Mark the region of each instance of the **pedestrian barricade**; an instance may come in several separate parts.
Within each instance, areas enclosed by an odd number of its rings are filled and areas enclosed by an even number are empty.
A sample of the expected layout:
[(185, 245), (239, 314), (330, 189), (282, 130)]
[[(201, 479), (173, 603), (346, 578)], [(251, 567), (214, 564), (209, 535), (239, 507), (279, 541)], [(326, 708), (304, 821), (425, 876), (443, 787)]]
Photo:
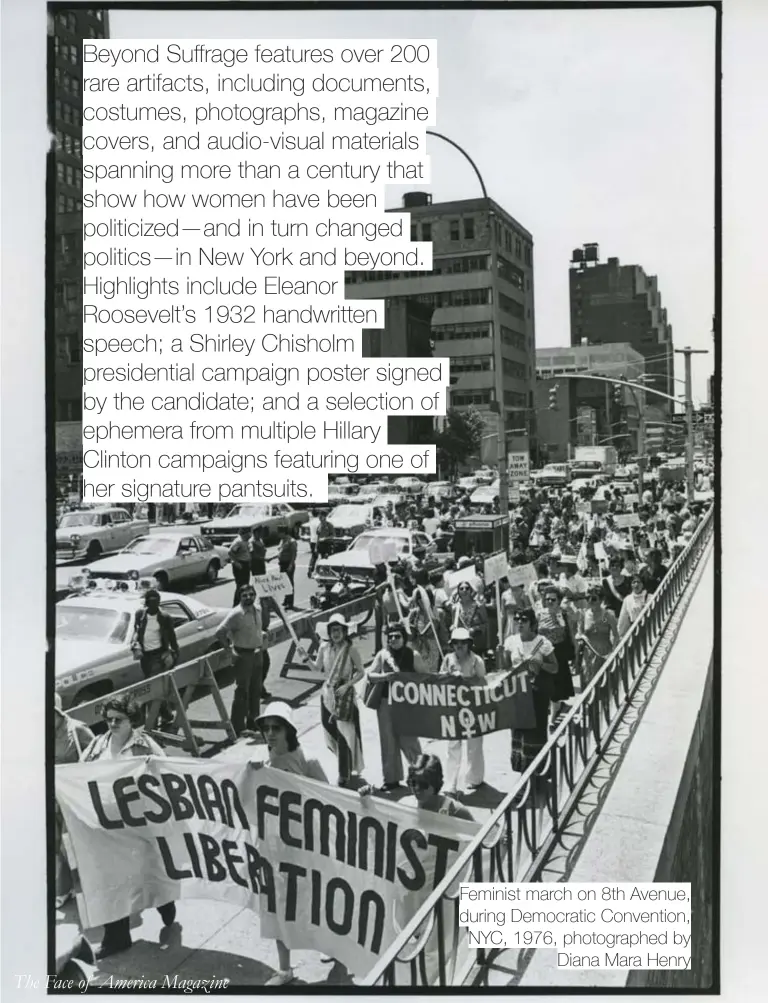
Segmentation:
[(534, 761), (458, 858), (360, 985), (365, 986), (455, 986), (464, 984), (476, 966), (486, 966), (496, 953), (469, 947), (466, 928), (459, 924), (460, 882), (519, 883), (541, 880), (541, 872), (633, 697), (656, 648), (664, 646), (663, 638), (694, 587), (711, 549), (715, 510), (710, 509), (687, 545), (626, 635), (587, 685)]
[[(236, 737), (215, 675), (231, 665), (230, 653), (222, 649), (211, 653), (108, 695), (108, 696), (129, 695), (141, 706), (147, 707), (145, 729), (165, 745), (170, 745), (185, 749), (194, 756), (200, 756), (200, 742), (192, 729), (221, 731), (232, 742)], [(75, 707), (68, 712), (70, 716), (90, 726), (100, 722), (101, 712), (106, 696), (102, 696), (95, 700)], [(218, 713), (218, 720), (194, 720), (188, 717), (189, 704), (195, 699), (207, 695), (212, 697)], [(174, 713), (173, 723), (167, 731), (155, 732), (154, 727), (163, 704), (170, 706)]]
[(310, 684), (308, 695), (319, 689), (325, 680), (325, 675), (308, 669), (305, 664), (298, 656), (297, 638), (301, 641), (307, 640), (301, 646), (311, 658), (315, 657), (323, 638), (318, 630), (333, 615), (342, 615), (350, 624), (350, 633), (363, 633), (374, 613), (376, 598), (372, 592), (343, 605), (327, 610), (313, 612), (291, 619), (290, 623), (296, 636), (292, 635), (286, 624), (280, 623), (269, 629), (269, 647), (289, 639), (291, 643), (280, 672), (280, 678), (296, 680)]

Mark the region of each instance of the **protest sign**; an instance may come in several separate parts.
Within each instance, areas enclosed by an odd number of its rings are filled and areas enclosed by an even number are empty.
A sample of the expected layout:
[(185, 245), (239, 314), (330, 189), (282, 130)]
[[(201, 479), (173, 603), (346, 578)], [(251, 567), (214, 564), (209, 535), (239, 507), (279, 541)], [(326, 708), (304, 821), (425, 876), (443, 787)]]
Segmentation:
[(384, 564), (396, 561), (399, 555), (397, 543), (393, 540), (381, 539), (383, 540), (373, 540), (369, 545), (368, 551), (371, 562), (375, 565)]
[(56, 766), (56, 798), (63, 812), (82, 889), (82, 922), (89, 928), (182, 898), (216, 899), (252, 909), (259, 917), (262, 938), (282, 940), (289, 948), (320, 951), (336, 958), (355, 975), (366, 975), (441, 879), (478, 828), (477, 824), (370, 798), (270, 768), (255, 769), (250, 764), (151, 757)]
[(595, 559), (599, 561), (607, 561), (608, 559), (603, 542), (598, 541), (594, 543), (594, 551)]
[(607, 500), (601, 499), (592, 499), (591, 504), (591, 512), (594, 514), (601, 514), (607, 512), (609, 504)]
[(496, 581), (507, 576), (508, 560), (505, 552), (499, 552), (485, 559), (484, 568), (484, 577), (486, 585)]
[(440, 677), (418, 673), (397, 673), (389, 684), (389, 698), (394, 729), (397, 733), (435, 739), (467, 739), (510, 728), (531, 728), (535, 726), (533, 699), (526, 673), (491, 673), (487, 678), (460, 679), (450, 676)]
[(537, 581), (537, 577), (535, 566), (529, 563), (524, 565), (516, 566), (509, 566), (507, 572), (507, 577), (510, 587), (520, 586), (527, 587)]
[(617, 528), (630, 528), (640, 526), (641, 522), (639, 515), (632, 513), (634, 514), (618, 514), (614, 516), (614, 523)]
[(577, 513), (590, 513), (591, 509), (591, 503), (588, 501), (577, 501), (576, 504), (575, 509)]
[(467, 581), (474, 584), (475, 580), (479, 577), (476, 569), (474, 565), (470, 565), (462, 569), (449, 573), (444, 576), (445, 585), (449, 592), (455, 590), (463, 582)]
[(635, 504), (639, 504), (640, 499), (638, 494), (625, 494), (623, 497), (623, 501), (626, 507), (630, 507)]
[(262, 598), (272, 598), (276, 599), (283, 595), (293, 593), (293, 588), (290, 583), (288, 576), (284, 572), (272, 571), (264, 575), (254, 576), (252, 582), (257, 597)]

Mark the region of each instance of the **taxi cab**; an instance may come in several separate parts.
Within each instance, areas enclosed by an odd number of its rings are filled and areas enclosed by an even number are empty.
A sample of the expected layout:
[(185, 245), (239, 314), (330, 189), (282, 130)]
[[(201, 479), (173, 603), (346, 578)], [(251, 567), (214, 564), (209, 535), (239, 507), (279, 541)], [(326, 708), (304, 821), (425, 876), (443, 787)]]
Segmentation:
[[(142, 670), (130, 647), (136, 613), (143, 605), (143, 593), (156, 583), (148, 579), (131, 582), (98, 583), (86, 573), (72, 577), (72, 593), (55, 605), (55, 689), (61, 695), (63, 709), (92, 700), (143, 680)], [(161, 592), (160, 609), (172, 617), (180, 652), (180, 663), (191, 661), (220, 647), (215, 633), (230, 610), (211, 607), (189, 596)]]

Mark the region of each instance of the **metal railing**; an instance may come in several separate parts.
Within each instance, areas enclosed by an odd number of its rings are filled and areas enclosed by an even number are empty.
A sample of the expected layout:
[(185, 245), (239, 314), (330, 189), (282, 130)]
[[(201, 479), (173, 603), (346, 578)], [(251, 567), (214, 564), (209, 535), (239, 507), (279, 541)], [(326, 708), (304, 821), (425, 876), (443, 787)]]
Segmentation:
[(584, 690), (537, 757), (497, 808), (364, 980), (364, 986), (438, 986), (461, 985), (475, 965), (487, 963), (489, 957), (480, 949), (468, 947), (466, 933), (459, 925), (460, 882), (527, 882), (539, 880), (542, 868), (558, 840), (563, 827), (620, 722), (654, 650), (712, 539), (714, 509), (710, 509), (658, 588), (626, 635)]

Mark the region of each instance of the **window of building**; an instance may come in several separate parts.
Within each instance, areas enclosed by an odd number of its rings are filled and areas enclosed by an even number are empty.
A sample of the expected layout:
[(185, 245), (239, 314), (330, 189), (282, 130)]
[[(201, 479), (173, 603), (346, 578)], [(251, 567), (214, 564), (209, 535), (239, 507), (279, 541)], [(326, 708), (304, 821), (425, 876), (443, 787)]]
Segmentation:
[(459, 340), (472, 340), (491, 339), (491, 324), (465, 323), (455, 324), (437, 325), (432, 328), (432, 337), (437, 342)]
[(476, 390), (474, 391), (452, 391), (450, 395), (451, 402), (451, 406), (455, 407), (478, 406), (488, 405), (491, 401), (491, 390)]
[(58, 35), (54, 35), (53, 42), (53, 47), (55, 56), (58, 56), (60, 53), (60, 49), (61, 43), (60, 39)]
[(447, 258), (439, 259), (435, 264), (435, 274), (452, 274), (488, 271), (488, 255), (482, 255), (480, 256), (466, 256), (458, 258)]
[(74, 207), (76, 212), (82, 212), (82, 200), (79, 198), (75, 200), (75, 205)]
[(79, 336), (75, 334), (67, 336), (67, 353), (69, 364), (78, 364), (82, 362), (81, 342)]
[(509, 231), (505, 230), (504, 236), (504, 240), (505, 248), (508, 252), (512, 250), (512, 242), (511, 235)]
[(103, 12), (100, 8), (92, 11), (93, 16), (99, 21), (102, 22), (103, 20)]
[(528, 371), (525, 365), (515, 362), (506, 358), (502, 358), (502, 368), (504, 375), (523, 380), (527, 379)]
[(500, 335), (502, 343), (518, 350), (522, 352), (526, 352), (526, 342), (525, 335), (519, 332), (513, 330), (503, 325), (500, 325)]
[(493, 370), (493, 359), (491, 355), (476, 355), (470, 356), (458, 357), (451, 359), (450, 366), (451, 375), (455, 375), (476, 372), (485, 372)]
[(72, 64), (77, 65), (78, 63), (78, 50), (77, 46), (71, 45), (67, 48), (69, 48), (69, 60)]
[(57, 213), (62, 214), (66, 212), (66, 198), (63, 194), (59, 194), (57, 200)]
[(417, 225), (413, 222), (410, 227), (410, 239), (413, 241), (417, 241), (418, 239)]
[(79, 96), (80, 90), (79, 80), (74, 77), (70, 77), (70, 88), (73, 95)]
[(73, 213), (75, 210), (75, 200), (71, 197), (67, 197), (67, 213)]
[(452, 290), (421, 294), (415, 297), (418, 301), (437, 308), (456, 307), (487, 304), (492, 302), (492, 291), (489, 287), (480, 289)]
[(79, 189), (82, 188), (82, 169), (75, 169), (74, 174), (74, 183), (75, 187)]
[(65, 172), (63, 163), (59, 162), (56, 165), (57, 180), (61, 183), (64, 183), (65, 177)]
[(60, 86), (61, 82), (61, 71), (57, 66), (54, 70), (54, 82), (56, 87)]
[(499, 277), (522, 290), (524, 281), (524, 272), (501, 255), (497, 256), (497, 272)]
[(525, 317), (525, 313), (523, 305), (516, 301), (500, 293), (499, 296), (499, 305), (500, 309), (514, 317), (521, 319)]
[(73, 399), (66, 399), (57, 401), (56, 408), (56, 421), (78, 421), (82, 420), (82, 401), (80, 397)]
[(73, 34), (77, 32), (77, 21), (76, 17), (74, 13), (68, 13), (67, 18), (68, 30)]
[(428, 242), (432, 240), (432, 226), (430, 222), (423, 222), (421, 226), (421, 239)]
[(56, 21), (59, 26), (65, 30), (68, 30), (68, 17), (67, 13), (63, 12), (56, 15)]
[(449, 235), (451, 241), (456, 241), (460, 240), (460, 236), (459, 219), (449, 221)]
[(56, 145), (58, 149), (66, 149), (66, 140), (67, 138), (61, 130), (57, 129), (55, 132)]
[(70, 105), (65, 102), (59, 102), (60, 109), (62, 118), (65, 123), (71, 124), (72, 120), (72, 110)]
[(522, 242), (519, 238), (515, 238), (515, 255), (519, 260), (522, 256)]
[(72, 145), (72, 154), (78, 158), (81, 158), (81, 142), (80, 138), (73, 138)]
[(501, 223), (497, 220), (495, 220), (494, 223), (496, 242), (497, 246), (501, 244), (502, 234)]
[(526, 265), (532, 268), (532, 249), (530, 244), (526, 243), (524, 251), (524, 260)]
[(527, 404), (526, 394), (512, 391), (504, 391), (504, 405), (517, 408), (525, 408)]
[(464, 238), (467, 240), (475, 240), (475, 221), (474, 217), (465, 217), (463, 221), (464, 225)]
[(75, 186), (74, 185), (74, 171), (71, 165), (66, 165), (66, 184), (71, 187)]
[(61, 101), (57, 99), (54, 103), (55, 115), (56, 120), (63, 118), (63, 105)]

